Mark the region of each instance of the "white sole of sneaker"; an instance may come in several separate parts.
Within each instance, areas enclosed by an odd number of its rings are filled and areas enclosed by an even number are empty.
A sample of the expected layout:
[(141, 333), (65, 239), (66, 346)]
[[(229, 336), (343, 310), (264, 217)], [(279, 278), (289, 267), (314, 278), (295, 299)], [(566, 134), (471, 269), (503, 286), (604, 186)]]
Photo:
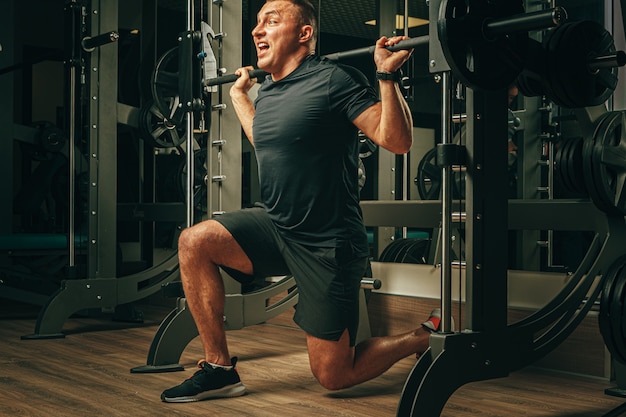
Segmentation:
[(246, 388), (241, 381), (239, 383), (227, 386), (220, 389), (202, 392), (194, 396), (179, 397), (171, 398), (163, 397), (163, 401), (171, 403), (179, 403), (203, 401), (211, 399), (226, 398), (236, 397), (244, 395), (246, 392)]

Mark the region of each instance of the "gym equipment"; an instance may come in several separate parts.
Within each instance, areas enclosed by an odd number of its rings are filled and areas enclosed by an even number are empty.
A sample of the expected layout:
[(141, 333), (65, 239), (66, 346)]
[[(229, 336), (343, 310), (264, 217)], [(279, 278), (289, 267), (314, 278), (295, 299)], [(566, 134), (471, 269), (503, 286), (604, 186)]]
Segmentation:
[(567, 191), (579, 194), (587, 194), (585, 184), (584, 173), (582, 167), (582, 149), (584, 141), (582, 137), (577, 137), (559, 141), (554, 163), (555, 175)]
[[(207, 175), (207, 150), (203, 148), (194, 152), (194, 178), (193, 203), (196, 210), (200, 213), (206, 213), (208, 209), (207, 202), (207, 184), (208, 180)], [(180, 196), (181, 201), (185, 201), (186, 197), (185, 182), (188, 174), (186, 161), (181, 161), (178, 172), (179, 172), (178, 192)]]
[[(427, 152), (418, 164), (417, 176), (413, 179), (421, 199), (426, 200), (436, 200), (440, 198), (441, 187), (442, 183), (442, 174), (441, 169), (436, 162), (437, 148), (433, 148)], [(453, 199), (464, 198), (465, 190), (464, 172), (458, 166), (457, 169), (453, 174)]]
[(599, 326), (603, 339), (613, 359), (625, 365), (626, 363), (626, 271), (623, 267), (626, 266), (626, 256), (621, 256), (613, 262), (604, 275), (604, 285), (600, 299), (600, 309), (598, 318)]
[[(151, 252), (145, 251), (136, 265), (146, 267), (142, 272), (119, 271), (119, 243), (116, 230), (118, 222), (133, 221), (137, 226), (142, 222), (184, 222), (183, 204), (177, 203), (158, 204), (150, 201), (152, 177), (150, 169), (152, 146), (143, 160), (146, 169), (140, 179), (147, 184), (140, 202), (120, 203), (117, 198), (117, 159), (124, 154), (118, 151), (117, 145), (128, 141), (120, 140), (118, 94), (118, 51), (107, 44), (116, 40), (115, 33), (110, 26), (118, 23), (118, 2), (107, 2), (92, 10), (87, 2), (68, 1), (63, 9), (65, 13), (66, 43), (65, 56), (67, 89), (63, 109), (64, 133), (43, 122), (36, 130), (37, 146), (43, 150), (39, 155), (48, 161), (42, 168), (53, 163), (59, 157), (65, 160), (68, 169), (60, 189), (65, 198), (56, 205), (68, 211), (68, 217), (56, 216), (64, 222), (58, 234), (18, 236), (8, 235), (6, 249), (15, 251), (14, 244), (21, 250), (15, 256), (25, 256), (36, 251), (42, 259), (32, 263), (28, 274), (12, 265), (0, 271), (0, 296), (41, 306), (34, 332), (23, 339), (42, 339), (64, 337), (61, 331), (65, 321), (75, 312), (99, 310), (108, 314), (160, 290), (162, 284), (178, 277), (178, 260), (175, 252), (170, 250), (158, 261), (154, 261), (152, 227), (143, 227), (138, 245), (147, 241)], [(43, 277), (33, 271), (52, 255), (59, 257), (48, 270), (49, 275)], [(15, 128), (15, 140), (30, 135), (20, 128)], [(53, 178), (51, 174), (39, 179), (43, 186)], [(92, 33), (105, 33), (105, 36), (84, 37)], [(90, 54), (91, 48), (99, 48), (97, 53)], [(38, 285), (45, 277), (47, 285)], [(124, 179), (130, 184), (133, 178)], [(55, 155), (54, 160), (45, 155)]]
[[(506, 144), (488, 139), (507, 136), (506, 89), (517, 77), (522, 65), (517, 59), (524, 54), (512, 46), (524, 46), (523, 36), (515, 36), (530, 26), (527, 21), (519, 26), (515, 24), (516, 19), (501, 16), (516, 12), (514, 6), (505, 1), (442, 1), (429, 2), (430, 22), (438, 21), (437, 32), (430, 26), (432, 71), (443, 71), (442, 130), (441, 159), (443, 184), (441, 221), (443, 234), (442, 281), (442, 332), (431, 335), (430, 348), (421, 356), (407, 379), (397, 411), (397, 416), (439, 415), (450, 395), (459, 387), (469, 382), (508, 376), (510, 372), (532, 363), (559, 345), (584, 318), (602, 289), (597, 279), (611, 262), (622, 254), (621, 242), (626, 232), (623, 215), (609, 215), (604, 218), (605, 224), (598, 228), (586, 255), (571, 278), (555, 298), (529, 317), (514, 324), (507, 323), (507, 281), (506, 246), (508, 225), (506, 196), (493, 190), (506, 190)], [(453, 214), (451, 176), (452, 165), (466, 164), (465, 236), (466, 246), (466, 331), (453, 333), (450, 326), (451, 297), (449, 228)], [(461, 149), (451, 143), (450, 124), (451, 106), (448, 100), (451, 94), (448, 69), (467, 86), (467, 145)], [(472, 42), (461, 40), (492, 36), (504, 33), (511, 34), (510, 40), (500, 39), (502, 52), (492, 51), (496, 58), (487, 62)], [(597, 114), (589, 113), (590, 119), (580, 121), (591, 127), (597, 121)], [(490, 91), (482, 85), (487, 78), (497, 79)], [(496, 30), (484, 24), (495, 20), (505, 22)], [(504, 66), (502, 72), (490, 71), (489, 66)], [(445, 56), (448, 68), (438, 59)], [(531, 220), (531, 213), (526, 213), (523, 217)], [(459, 157), (465, 151), (466, 158)], [(585, 126), (584, 132), (592, 129)]]
[[(439, 22), (439, 30), (442, 36), (441, 40), (446, 56), (458, 72), (459, 77), (468, 87), (491, 90), (509, 86), (516, 78), (522, 70), (524, 61), (527, 32), (558, 25), (567, 18), (564, 8), (557, 8), (532, 14), (524, 14), (520, 2), (509, 2), (503, 7), (493, 2), (475, 7), (467, 7), (464, 1), (449, 1), (447, 5), (441, 9), (446, 11)], [(323, 57), (333, 60), (347, 59), (374, 53), (375, 46), (326, 55)], [(392, 51), (412, 49), (429, 42), (429, 36), (421, 36), (399, 42), (396, 46), (386, 48)], [(234, 82), (239, 76), (232, 74), (206, 80), (206, 85), (210, 86)], [(262, 70), (257, 69), (250, 72), (251, 78), (261, 78), (268, 74)], [(466, 60), (468, 53), (474, 55), (471, 61)], [(505, 65), (493, 65), (494, 61)], [(511, 16), (514, 12), (520, 15)]]
[[(169, 116), (170, 112), (167, 112), (168, 116), (162, 113), (161, 109), (154, 101), (150, 101), (141, 108), (139, 115), (138, 126), (141, 137), (155, 147), (160, 147), (164, 148), (181, 146), (186, 140), (186, 131), (180, 127), (180, 121), (177, 125)], [(171, 107), (177, 109), (178, 101), (176, 96), (172, 96), (169, 101)]]
[(422, 264), (427, 263), (428, 253), (431, 240), (423, 238), (405, 238), (403, 239), (396, 239), (382, 251), (378, 259), (379, 262), (411, 263)]
[(626, 195), (624, 191), (626, 175), (626, 133), (624, 126), (625, 111), (616, 111), (607, 113), (597, 121), (593, 137), (586, 139), (582, 147), (582, 165), (586, 187), (594, 203), (607, 214), (626, 215)]
[[(352, 50), (325, 55), (322, 57), (332, 60), (342, 60), (371, 54), (375, 51), (375, 46), (360, 48)], [(393, 46), (386, 48), (391, 51), (408, 50), (428, 43), (430, 37), (426, 36), (421, 36), (415, 38), (404, 40)], [(208, 86), (212, 86), (235, 82), (239, 77), (235, 74), (229, 74), (206, 80), (205, 84)], [(249, 72), (250, 78), (262, 79), (269, 74), (261, 69), (255, 69)]]
[(550, 100), (562, 107), (575, 108), (598, 105), (605, 102), (615, 90), (617, 83), (617, 68), (626, 65), (626, 52), (616, 50), (612, 36), (602, 25), (593, 21), (580, 21), (576, 22), (566, 22), (548, 32), (542, 43), (529, 39), (528, 48), (528, 63), (518, 77), (516, 82), (522, 93), (528, 97), (546, 95)]

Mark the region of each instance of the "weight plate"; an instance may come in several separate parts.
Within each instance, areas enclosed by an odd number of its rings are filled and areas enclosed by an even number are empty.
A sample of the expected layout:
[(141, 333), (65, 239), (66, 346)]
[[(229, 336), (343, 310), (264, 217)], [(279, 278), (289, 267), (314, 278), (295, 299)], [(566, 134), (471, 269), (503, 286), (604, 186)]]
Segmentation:
[(569, 165), (570, 151), (572, 143), (571, 139), (561, 141), (560, 151), (556, 151), (558, 155), (560, 153), (558, 160), (557, 172), (561, 175), (560, 176), (561, 181), (564, 187), (568, 191), (572, 191), (572, 186), (571, 181), (569, 173)]
[(545, 91), (542, 80), (545, 78), (545, 50), (540, 42), (533, 39), (528, 39), (528, 47), (527, 60), (523, 70), (516, 79), (515, 83), (523, 95), (529, 97), (541, 96), (545, 95)]
[(368, 157), (375, 153), (378, 149), (378, 145), (376, 144), (369, 138), (362, 133), (364, 132), (358, 131), (359, 145), (359, 158), (363, 159)]
[(598, 23), (586, 20), (566, 23), (555, 29), (547, 44), (547, 78), (549, 86), (547, 92), (551, 100), (563, 107), (576, 108), (598, 105), (605, 102), (613, 92), (617, 84), (617, 68), (605, 68), (594, 71), (589, 70), (589, 60), (599, 56), (603, 56), (616, 52), (612, 36)]
[(437, 200), (440, 196), (442, 176), (441, 167), (436, 165), (436, 148), (433, 148), (425, 154), (421, 161), (419, 162), (417, 176), (415, 181), (421, 200)]
[(416, 264), (425, 264), (428, 257), (428, 251), (430, 243), (430, 239), (416, 238), (408, 238), (406, 239), (396, 239), (384, 249), (379, 258), (379, 262), (411, 263)]
[(580, 136), (572, 140), (573, 141), (570, 152), (568, 163), (568, 172), (569, 180), (572, 185), (572, 191), (576, 193), (585, 194), (585, 188), (582, 166), (582, 148), (583, 140)]
[(595, 124), (594, 135), (591, 137), (585, 137), (582, 148), (582, 164), (586, 189), (592, 201), (600, 210), (604, 211), (608, 209), (604, 201), (601, 197), (597, 189), (597, 179), (594, 177), (598, 174), (594, 172), (594, 166), (593, 162), (594, 158), (594, 149), (597, 133), (608, 116), (608, 112), (596, 120)]
[(599, 194), (610, 208), (609, 212), (626, 216), (626, 133), (624, 129), (626, 113), (620, 111), (612, 112), (605, 118), (601, 128), (596, 130), (593, 158), (592, 162), (596, 175), (594, 179), (597, 183)]
[(626, 262), (626, 256), (622, 256), (614, 261), (603, 275), (603, 282), (602, 292), (600, 296), (600, 305), (598, 319), (599, 329), (607, 348), (614, 358), (623, 361), (625, 356), (621, 355), (616, 342), (615, 338), (623, 338), (622, 332), (616, 333), (614, 331), (613, 321), (622, 321), (624, 310), (614, 318), (613, 315), (614, 313), (611, 308), (615, 295), (616, 283), (618, 280), (618, 276), (623, 276), (625, 272), (624, 266)]
[(157, 62), (151, 78), (151, 89), (153, 101), (163, 116), (174, 125), (183, 125), (185, 115), (185, 111), (179, 105), (179, 83), (178, 60), (178, 48), (176, 47), (167, 51)]
[(577, 168), (575, 164), (575, 155), (576, 147), (577, 143), (576, 138), (571, 138), (569, 142), (567, 157), (565, 162), (566, 166), (566, 171), (570, 192), (576, 192), (577, 186), (576, 182), (575, 173)]
[(549, 31), (550, 35), (547, 41), (546, 56), (546, 76), (544, 80), (544, 86), (547, 96), (555, 103), (560, 106), (568, 108), (572, 108), (575, 104), (570, 99), (568, 95), (567, 90), (562, 88), (561, 79), (561, 73), (568, 68), (562, 69), (558, 54), (560, 44), (566, 33), (579, 22), (567, 22)]
[(160, 148), (177, 147), (186, 141), (186, 130), (182, 124), (178, 126), (166, 118), (154, 102), (150, 102), (141, 108), (139, 115), (138, 126), (141, 138), (150, 143), (155, 147)]
[(626, 288), (626, 269), (622, 268), (616, 275), (613, 285), (613, 289), (611, 293), (610, 306), (610, 323), (614, 348), (613, 357), (622, 363), (626, 363), (626, 339), (624, 335), (623, 329), (626, 309), (624, 304)]
[[(194, 176), (193, 199), (195, 209), (202, 213), (207, 213), (208, 209), (207, 192), (207, 171), (207, 150), (205, 147), (194, 152)], [(186, 201), (186, 186), (187, 168), (186, 157), (181, 162), (179, 168), (179, 193), (181, 201)]]
[(475, 90), (496, 90), (509, 87), (516, 79), (523, 69), (527, 50), (528, 33), (524, 32), (486, 37), (484, 29), (485, 23), (489, 19), (506, 17), (524, 13), (523, 2), (518, 1), (459, 0), (443, 0), (440, 6), (440, 13), (438, 23), (438, 33), (443, 52), (450, 67), (463, 84)]

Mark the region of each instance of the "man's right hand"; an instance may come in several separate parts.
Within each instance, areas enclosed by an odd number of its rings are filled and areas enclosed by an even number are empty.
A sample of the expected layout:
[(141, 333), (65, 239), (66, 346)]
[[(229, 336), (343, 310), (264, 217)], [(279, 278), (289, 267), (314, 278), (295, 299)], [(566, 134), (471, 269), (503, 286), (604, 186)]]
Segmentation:
[(256, 82), (256, 78), (249, 78), (249, 71), (255, 69), (251, 66), (246, 66), (236, 70), (235, 73), (239, 77), (231, 87), (230, 92), (231, 97), (237, 96), (242, 94), (247, 95), (250, 90)]

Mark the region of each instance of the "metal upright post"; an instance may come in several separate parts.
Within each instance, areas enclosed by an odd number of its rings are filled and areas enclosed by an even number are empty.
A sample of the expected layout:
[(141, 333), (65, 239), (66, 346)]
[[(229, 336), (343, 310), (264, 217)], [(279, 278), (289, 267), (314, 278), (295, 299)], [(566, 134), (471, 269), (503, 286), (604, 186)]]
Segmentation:
[[(186, 133), (187, 137), (186, 144), (186, 162), (187, 166), (186, 185), (186, 226), (189, 227), (194, 224), (194, 174), (195, 170), (194, 163), (194, 125), (193, 104), (191, 101), (187, 103), (188, 106), (186, 118)], [(188, 37), (193, 37), (195, 15), (194, 17), (194, 0), (187, 0), (187, 19), (186, 32)], [(193, 65), (189, 65), (187, 75), (190, 85), (193, 75)], [(193, 42), (193, 39), (190, 38), (182, 41)], [(182, 57), (183, 60), (187, 59), (191, 60), (191, 57)], [(188, 98), (193, 99), (193, 94), (190, 94)]]
[[(452, 247), (452, 178), (454, 174), (452, 170), (452, 165), (447, 164), (442, 167), (442, 231), (441, 235), (442, 255), (441, 278), (441, 307), (442, 311), (441, 320), (441, 331), (445, 333), (453, 331), (451, 321), (452, 310), (451, 306), (452, 300), (452, 261), (451, 257)], [(452, 143), (452, 133), (451, 129), (452, 113), (450, 71), (442, 72), (442, 143), (444, 146)]]

